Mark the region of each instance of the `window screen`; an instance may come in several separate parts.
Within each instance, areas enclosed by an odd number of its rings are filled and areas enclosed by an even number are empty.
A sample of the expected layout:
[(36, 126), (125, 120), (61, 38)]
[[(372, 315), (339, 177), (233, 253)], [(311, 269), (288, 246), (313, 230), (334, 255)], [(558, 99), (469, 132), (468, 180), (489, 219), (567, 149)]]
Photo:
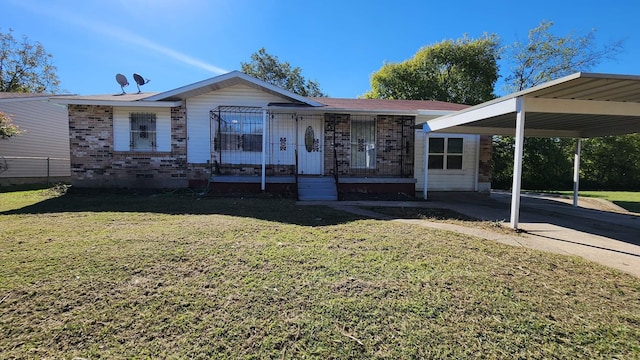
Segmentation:
[(130, 113), (130, 137), (131, 141), (130, 145), (130, 149), (136, 151), (155, 151), (157, 146), (156, 139), (156, 113)]

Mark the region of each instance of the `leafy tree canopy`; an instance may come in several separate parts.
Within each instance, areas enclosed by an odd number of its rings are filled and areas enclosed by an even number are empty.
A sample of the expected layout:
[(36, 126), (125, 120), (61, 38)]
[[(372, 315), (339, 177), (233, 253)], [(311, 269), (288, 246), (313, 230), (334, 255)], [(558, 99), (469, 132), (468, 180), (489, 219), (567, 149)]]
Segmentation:
[(371, 76), (371, 90), (363, 95), (366, 98), (404, 99), (413, 100), (436, 100), (464, 104), (474, 105), (494, 98), (493, 90), (498, 77), (498, 67), (497, 62), (500, 56), (499, 41), (497, 35), (485, 35), (478, 39), (472, 39), (466, 36), (456, 40), (446, 40), (439, 43), (421, 48), (412, 58), (400, 63), (390, 63), (383, 65), (381, 69)]
[(305, 97), (323, 97), (328, 96), (322, 92), (317, 82), (305, 79), (301, 74), (302, 71), (300, 67), (292, 68), (288, 62), (280, 62), (277, 56), (270, 55), (266, 52), (265, 48), (261, 48), (259, 51), (251, 55), (251, 62), (247, 63), (241, 62), (241, 71), (246, 74)]
[(505, 79), (506, 86), (505, 90), (510, 93), (522, 90), (580, 71), (588, 71), (604, 60), (612, 60), (622, 51), (622, 41), (611, 42), (599, 48), (595, 42), (595, 29), (583, 36), (576, 35), (572, 33), (562, 37), (555, 35), (551, 32), (553, 25), (552, 21), (542, 21), (537, 27), (530, 30), (526, 42), (517, 41), (513, 44), (506, 47), (506, 59), (510, 65), (511, 72)]
[[(622, 41), (611, 42), (599, 48), (595, 42), (595, 29), (582, 36), (571, 33), (565, 36), (558, 36), (552, 33), (553, 22), (543, 21), (535, 28), (530, 30), (526, 42), (518, 41), (505, 48), (506, 60), (510, 65), (511, 73), (505, 77), (505, 90), (509, 92), (520, 91), (577, 72), (590, 70), (602, 61), (614, 59), (622, 49)], [(640, 168), (640, 159), (633, 155), (640, 151), (637, 134), (620, 137), (595, 138), (583, 140), (582, 175), (581, 185), (594, 189), (637, 189), (639, 172), (634, 170)], [(575, 140), (554, 138), (525, 138), (522, 184), (524, 188), (541, 190), (550, 189), (570, 189), (572, 182), (572, 165)], [(510, 188), (512, 179), (513, 149), (514, 137), (493, 136), (493, 177), (492, 186), (498, 188)]]
[(48, 92), (53, 93), (58, 91), (59, 80), (56, 74), (56, 67), (52, 65), (52, 55), (46, 52), (43, 46), (38, 42), (32, 42), (25, 36), (19, 41), (13, 35), (11, 30), (7, 33), (0, 32), (0, 91), (5, 92), (40, 93)]

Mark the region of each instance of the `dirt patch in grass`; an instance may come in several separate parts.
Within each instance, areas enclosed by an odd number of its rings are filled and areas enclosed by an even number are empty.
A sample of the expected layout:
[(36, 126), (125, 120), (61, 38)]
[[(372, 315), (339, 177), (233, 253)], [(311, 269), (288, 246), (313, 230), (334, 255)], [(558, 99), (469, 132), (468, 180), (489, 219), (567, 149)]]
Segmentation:
[(371, 211), (401, 219), (414, 219), (449, 223), (457, 225), (471, 227), (507, 234), (517, 234), (517, 232), (499, 222), (493, 221), (483, 221), (457, 212), (449, 209), (416, 207), (362, 207)]

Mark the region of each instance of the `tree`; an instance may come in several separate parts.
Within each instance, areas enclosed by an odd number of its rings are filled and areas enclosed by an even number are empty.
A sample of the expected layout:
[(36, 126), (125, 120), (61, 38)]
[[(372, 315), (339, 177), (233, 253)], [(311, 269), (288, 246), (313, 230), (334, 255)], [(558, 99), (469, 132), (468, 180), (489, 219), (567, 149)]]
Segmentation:
[(638, 191), (640, 187), (640, 133), (620, 136), (608, 136), (583, 140), (582, 150), (581, 179), (582, 187), (597, 190), (627, 190)]
[(496, 35), (485, 35), (478, 39), (472, 39), (466, 36), (456, 40), (445, 40), (439, 43), (421, 48), (412, 58), (400, 63), (392, 63), (384, 64), (381, 69), (371, 76), (371, 90), (364, 94), (364, 98), (374, 98), (420, 100), (436, 100), (463, 104), (474, 105), (494, 98), (493, 90), (498, 77), (498, 68), (497, 61), (500, 55), (499, 40)]
[(305, 79), (301, 74), (302, 70), (298, 67), (292, 68), (288, 62), (280, 62), (277, 56), (273, 56), (267, 53), (264, 47), (259, 50), (259, 51), (251, 55), (251, 62), (247, 63), (241, 62), (241, 71), (246, 74), (305, 97), (323, 97), (328, 96), (322, 92), (317, 82)]
[(507, 47), (507, 59), (510, 64), (511, 74), (505, 78), (507, 92), (514, 92), (522, 90), (580, 71), (588, 71), (604, 60), (613, 60), (622, 50), (622, 41), (611, 42), (599, 48), (595, 42), (595, 29), (583, 36), (569, 34), (563, 37), (558, 37), (550, 32), (554, 22), (548, 21), (542, 21), (537, 27), (529, 31), (527, 43), (518, 41)]
[(20, 135), (23, 131), (18, 128), (18, 126), (14, 125), (10, 117), (2, 112), (0, 112), (0, 139), (6, 139), (16, 135)]
[[(618, 41), (599, 47), (595, 44), (595, 29), (583, 36), (572, 34), (562, 37), (550, 33), (554, 22), (542, 21), (540, 25), (530, 31), (526, 42), (516, 42), (505, 49), (507, 63), (510, 64), (511, 74), (505, 77), (505, 91), (516, 92), (580, 71), (588, 71), (605, 59), (613, 59), (622, 50), (622, 43)], [(522, 186), (531, 189), (555, 189), (566, 188), (571, 182), (571, 167), (575, 141), (571, 139), (549, 138), (526, 138), (524, 147), (523, 160)], [(514, 137), (494, 136), (493, 169), (493, 176), (492, 186), (501, 188), (511, 186)]]
[(7, 33), (0, 32), (0, 91), (5, 92), (40, 93), (48, 92), (53, 93), (58, 91), (59, 80), (56, 74), (56, 68), (51, 61), (53, 56), (45, 51), (44, 47), (38, 42), (31, 42), (25, 35), (20, 42), (14, 38), (11, 30)]

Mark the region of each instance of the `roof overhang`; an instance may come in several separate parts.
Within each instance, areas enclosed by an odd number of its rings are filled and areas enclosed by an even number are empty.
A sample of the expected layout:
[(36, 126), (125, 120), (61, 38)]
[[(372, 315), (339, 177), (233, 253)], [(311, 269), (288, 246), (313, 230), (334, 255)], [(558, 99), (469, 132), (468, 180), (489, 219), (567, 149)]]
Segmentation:
[(496, 135), (514, 135), (518, 102), (525, 117), (525, 136), (586, 138), (610, 135), (619, 135), (640, 132), (640, 76), (584, 73), (577, 73), (572, 75), (463, 110), (427, 121), (422, 128), (424, 132), (466, 133)]
[(323, 106), (323, 104), (280, 88), (274, 85), (252, 77), (238, 71), (234, 71), (222, 75), (158, 94), (144, 99), (144, 101), (152, 101), (150, 102), (184, 100), (188, 98), (204, 94), (238, 84), (243, 84), (262, 91), (302, 104), (315, 107)]
[(129, 101), (107, 100), (82, 99), (74, 98), (67, 99), (55, 98), (49, 98), (50, 102), (66, 105), (91, 105), (106, 106), (129, 107), (140, 107), (144, 108), (157, 107), (177, 107), (183, 104), (183, 100), (173, 101), (155, 101), (151, 102), (147, 101)]

